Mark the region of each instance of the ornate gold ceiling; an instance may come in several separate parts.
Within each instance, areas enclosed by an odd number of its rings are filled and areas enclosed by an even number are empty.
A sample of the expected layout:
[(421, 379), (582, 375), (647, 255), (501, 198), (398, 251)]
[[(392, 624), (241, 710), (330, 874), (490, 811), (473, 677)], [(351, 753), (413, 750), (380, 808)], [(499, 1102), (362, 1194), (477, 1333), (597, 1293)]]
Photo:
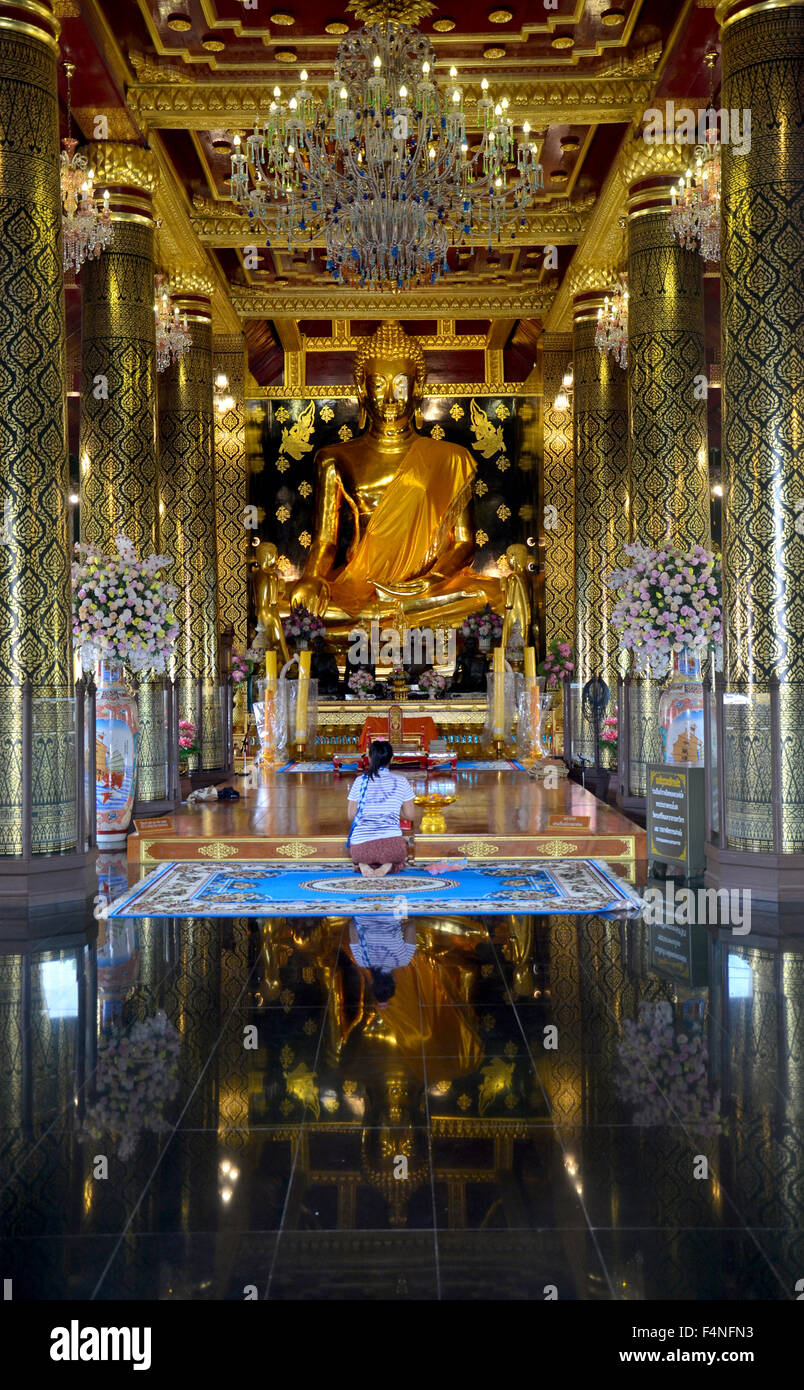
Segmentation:
[[(382, 9), (381, 0), (357, 0), (347, 8), (326, 0), (297, 0), (281, 9), (229, 0), (60, 0), (63, 57), (78, 60), (74, 115), (89, 140), (98, 114), (107, 116), (108, 139), (150, 145), (157, 174), (155, 201), (161, 262), (210, 282), (216, 332), (234, 332), (243, 321), (372, 319), (395, 311), (395, 298), (336, 288), (327, 276), (320, 250), (303, 258), (260, 246), (246, 257), (257, 238), (228, 200), (229, 145), (235, 133), (245, 133), (272, 99), (274, 85), (287, 86), (304, 65), (312, 87), (324, 90), (344, 27), (353, 28)], [(618, 258), (634, 134), (656, 93), (685, 94), (695, 54), (713, 41), (714, 16), (692, 0), (557, 0), (550, 10), (529, 0), (500, 9), (490, 0), (469, 0), (454, 8), (417, 0), (392, 0), (395, 18), (404, 14), (430, 37), (436, 52), (436, 77), (454, 62), (459, 68), (470, 124), (484, 75), (497, 95), (507, 95), (516, 125), (529, 121), (539, 142), (545, 173), (545, 191), (516, 234), (507, 233), (493, 250), (481, 243), (452, 258), (453, 273), (435, 286), (404, 296), (404, 315), (413, 319), (485, 321), (496, 343), (503, 323), (526, 319), (556, 332), (570, 328), (572, 283), (611, 270)]]

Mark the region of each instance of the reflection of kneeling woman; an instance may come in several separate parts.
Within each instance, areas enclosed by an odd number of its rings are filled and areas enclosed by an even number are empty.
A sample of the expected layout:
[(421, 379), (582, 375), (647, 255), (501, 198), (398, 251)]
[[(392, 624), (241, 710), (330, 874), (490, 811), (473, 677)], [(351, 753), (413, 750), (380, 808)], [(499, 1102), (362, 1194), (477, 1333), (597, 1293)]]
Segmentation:
[(356, 964), (370, 971), (373, 997), (378, 1007), (385, 1007), (395, 993), (396, 985), (393, 973), (395, 969), (409, 964), (417, 949), (416, 926), (391, 914), (365, 914), (351, 920), (349, 931), (349, 941), (351, 953)]

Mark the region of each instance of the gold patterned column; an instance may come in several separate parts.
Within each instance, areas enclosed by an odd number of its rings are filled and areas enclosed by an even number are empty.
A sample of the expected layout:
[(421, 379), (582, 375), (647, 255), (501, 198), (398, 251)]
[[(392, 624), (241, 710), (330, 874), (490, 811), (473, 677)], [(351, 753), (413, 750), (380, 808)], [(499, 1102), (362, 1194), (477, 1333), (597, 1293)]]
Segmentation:
[(157, 475), (153, 195), (156, 185), (156, 158), (151, 152), (131, 144), (104, 142), (87, 147), (85, 152), (95, 171), (96, 187), (109, 190), (114, 235), (111, 244), (97, 260), (89, 259), (81, 269), (82, 305), (82, 384), (80, 446), (81, 504), (81, 540), (113, 551), (116, 535), (127, 534), (143, 557), (156, 549)]
[[(728, 846), (739, 850), (770, 851), (773, 847), (770, 766), (778, 758), (781, 802), (779, 851), (801, 854), (804, 850), (804, 541), (801, 533), (804, 480), (801, 362), (802, 325), (801, 267), (804, 256), (804, 135), (800, 117), (804, 59), (804, 5), (783, 0), (746, 6), (732, 2), (718, 7), (722, 41), (722, 106), (751, 114), (750, 149), (742, 153), (725, 143), (722, 158), (722, 258), (723, 458), (724, 482), (723, 533), (726, 632), (726, 677), (730, 689), (748, 702), (726, 705), (726, 813)], [(770, 723), (769, 685), (776, 678), (780, 683), (780, 747), (775, 746)]]
[[(573, 321), (575, 498), (575, 580), (576, 603), (575, 680), (581, 688), (596, 673), (606, 681), (611, 695), (608, 713), (616, 709), (618, 672), (622, 665), (617, 636), (610, 623), (615, 599), (605, 580), (622, 559), (622, 549), (628, 538), (627, 437), (626, 375), (609, 354), (600, 353), (594, 343), (597, 313), (604, 300), (603, 289), (582, 291), (574, 296)], [(594, 758), (594, 739), (591, 724), (582, 718), (580, 688), (575, 705), (574, 747), (581, 756)]]
[[(631, 174), (628, 204), (629, 342), (628, 352), (629, 458), (632, 540), (657, 548), (669, 541), (684, 549), (711, 544), (703, 298), (703, 260), (697, 251), (684, 251), (675, 239), (668, 216), (673, 173), (666, 171), (667, 163), (683, 167), (684, 155), (677, 147), (638, 147), (626, 167), (626, 178)], [(666, 172), (645, 172), (662, 162)]]
[(554, 400), (562, 387), (562, 377), (572, 362), (572, 336), (568, 334), (544, 334), (541, 338), (543, 386), (543, 510), (545, 631), (547, 646), (554, 640), (575, 643), (575, 598), (574, 553), (575, 509), (573, 451), (573, 419), (571, 405), (563, 411), (554, 408)]
[(38, 854), (66, 852), (76, 846), (72, 663), (68, 521), (69, 472), (65, 427), (65, 321), (62, 254), (57, 79), (58, 25), (46, 4), (29, 0), (0, 1), (0, 334), (0, 855), (19, 855), (22, 849), (22, 683), (30, 681), (33, 693), (32, 848)]
[(222, 767), (224, 757), (219, 692), (219, 652), (217, 618), (216, 525), (213, 461), (213, 411), (211, 285), (197, 277), (178, 274), (170, 276), (176, 306), (187, 319), (192, 341), (191, 349), (164, 372), (160, 389), (160, 464), (159, 483), (160, 549), (175, 557), (171, 577), (179, 590), (177, 613), (180, 629), (170, 670), (179, 686), (180, 717), (196, 720), (200, 714), (201, 753), (197, 765), (202, 772)]
[[(625, 160), (623, 174), (628, 190), (629, 343), (628, 356), (630, 539), (657, 548), (668, 542), (687, 550), (695, 544), (711, 545), (703, 302), (703, 261), (697, 251), (684, 251), (673, 237), (668, 215), (671, 205), (670, 188), (691, 156), (676, 146), (648, 146), (636, 141)], [(663, 760), (658, 714), (662, 684), (647, 674), (633, 672), (630, 691), (629, 783), (625, 794), (644, 798), (647, 787), (647, 764)]]
[(222, 372), (229, 382), (226, 391), (234, 403), (225, 412), (215, 411), (215, 468), (218, 587), (218, 629), (233, 628), (235, 649), (246, 650), (248, 609), (247, 558), (250, 537), (256, 533), (245, 528), (245, 510), (248, 500), (248, 473), (246, 455), (245, 426), (246, 403), (245, 392), (246, 355), (244, 334), (213, 336), (213, 377)]

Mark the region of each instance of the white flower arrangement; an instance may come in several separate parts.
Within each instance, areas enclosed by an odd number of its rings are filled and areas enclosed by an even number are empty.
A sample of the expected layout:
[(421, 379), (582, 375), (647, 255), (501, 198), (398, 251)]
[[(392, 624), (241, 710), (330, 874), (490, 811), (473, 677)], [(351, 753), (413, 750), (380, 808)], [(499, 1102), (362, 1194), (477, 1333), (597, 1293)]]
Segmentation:
[(609, 576), (608, 587), (619, 594), (612, 615), (612, 624), (619, 634), (622, 648), (634, 651), (638, 668), (643, 669), (648, 661), (654, 674), (666, 671), (673, 653), (685, 652), (704, 658), (710, 645), (716, 647), (722, 642), (722, 611), (720, 605), (720, 561), (718, 556), (699, 545), (688, 552), (682, 552), (670, 544), (658, 551), (636, 543), (625, 547), (625, 553), (633, 559), (631, 565), (615, 571)]
[(120, 662), (135, 671), (163, 672), (180, 630), (172, 606), (178, 596), (177, 588), (165, 581), (160, 572), (173, 563), (170, 556), (152, 554), (145, 560), (138, 560), (133, 543), (123, 535), (116, 539), (117, 555), (105, 555), (95, 546), (80, 544), (74, 547), (80, 560), (72, 564), (72, 625), (74, 644), (78, 648), (83, 671), (93, 670), (99, 661)]

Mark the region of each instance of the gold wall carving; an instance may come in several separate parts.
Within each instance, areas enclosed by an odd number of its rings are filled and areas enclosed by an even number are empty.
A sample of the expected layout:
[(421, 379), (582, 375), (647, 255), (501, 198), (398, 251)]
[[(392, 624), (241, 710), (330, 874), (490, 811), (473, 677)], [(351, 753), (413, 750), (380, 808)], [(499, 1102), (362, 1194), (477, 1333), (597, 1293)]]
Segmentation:
[(34, 695), (33, 848), (41, 853), (74, 849), (74, 739), (71, 734), (72, 654), (67, 496), (69, 477), (65, 424), (65, 329), (58, 157), (58, 107), (54, 23), (42, 13), (42, 37), (10, 27), (0, 30), (0, 125), (3, 135), (0, 185), (4, 233), (0, 241), (0, 366), (4, 407), (0, 419), (0, 523), (4, 532), (0, 558), (0, 854), (19, 854), (22, 847), (21, 686), (30, 680)]
[[(555, 397), (561, 387), (562, 376), (573, 359), (572, 336), (567, 333), (541, 336), (543, 384), (542, 421), (543, 425), (542, 497), (544, 510), (540, 529), (543, 538), (545, 635), (547, 644), (554, 640), (575, 643), (575, 507), (572, 409), (558, 411), (553, 408)], [(557, 516), (545, 510), (555, 507)]]
[(387, 317), (403, 303), (405, 318), (435, 318), (446, 307), (453, 309), (456, 316), (500, 318), (534, 317), (546, 311), (552, 298), (551, 291), (508, 284), (499, 288), (479, 287), (475, 290), (462, 290), (453, 284), (441, 284), (430, 289), (406, 292), (402, 301), (383, 293), (324, 284), (320, 287), (279, 288), (235, 285), (231, 287), (232, 305), (241, 318), (310, 317)]
[(218, 618), (219, 629), (233, 628), (235, 648), (243, 652), (247, 645), (248, 594), (246, 567), (251, 533), (244, 528), (245, 510), (248, 499), (248, 475), (245, 432), (246, 394), (245, 379), (245, 340), (241, 334), (212, 337), (212, 363), (213, 377), (222, 370), (228, 378), (228, 392), (234, 399), (234, 406), (223, 414), (215, 413), (215, 503), (216, 517)]
[(192, 325), (192, 348), (164, 373), (160, 385), (160, 464), (159, 477), (160, 549), (174, 557), (171, 579), (179, 589), (176, 611), (180, 629), (170, 670), (179, 685), (180, 717), (197, 719), (196, 678), (202, 678), (200, 767), (207, 770), (221, 766), (222, 754), (216, 699), (219, 674), (216, 560), (216, 525), (213, 456), (212, 342), (210, 325), (196, 320)]
[[(82, 380), (80, 440), (81, 540), (113, 552), (116, 535), (127, 534), (142, 557), (155, 551), (157, 532), (157, 471), (153, 227), (140, 223), (116, 223), (113, 242), (97, 260), (89, 260), (82, 269)], [(106, 395), (98, 382), (105, 378)]]
[(708, 547), (711, 541), (706, 398), (700, 398), (705, 369), (702, 259), (697, 251), (684, 251), (677, 243), (665, 212), (643, 214), (629, 220), (629, 356), (627, 372), (629, 398), (631, 539), (658, 548), (668, 539), (685, 550), (697, 543)]
[[(274, 76), (259, 81), (243, 80), (240, 76), (202, 81), (185, 81), (182, 69), (173, 66), (166, 75), (163, 67), (132, 53), (131, 62), (138, 67), (138, 80), (128, 88), (128, 101), (140, 121), (150, 128), (213, 129), (223, 126), (243, 130), (252, 128), (256, 113), (266, 112), (273, 98)], [(649, 103), (654, 83), (653, 78), (606, 76), (537, 78), (521, 76), (515, 72), (506, 74), (506, 92), (518, 125), (528, 120), (535, 129), (544, 129), (550, 124), (578, 124), (627, 123)], [(462, 86), (469, 130), (473, 128), (474, 107), (482, 95), (479, 81), (468, 80)], [(327, 87), (313, 77), (308, 85), (314, 93), (325, 97)]]
[[(589, 223), (594, 196), (587, 195), (571, 201), (560, 199), (536, 210), (530, 209), (524, 213), (525, 226), (521, 226), (518, 219), (504, 228), (499, 239), (495, 237), (495, 246), (508, 247), (544, 241), (559, 245), (574, 244), (581, 239)], [(193, 200), (192, 227), (201, 244), (216, 247), (241, 247), (254, 244), (260, 239), (249, 217), (238, 213), (233, 204), (223, 200), (196, 195)], [(488, 243), (488, 234), (478, 230), (467, 242), (472, 245), (484, 248)], [(312, 244), (323, 247), (324, 238), (319, 236)]]
[(742, 717), (735, 727), (734, 775), (727, 791), (728, 842), (738, 848), (766, 850), (769, 820), (768, 741), (759, 700), (773, 677), (780, 679), (782, 834), (784, 851), (802, 853), (804, 845), (804, 542), (797, 531), (800, 500), (804, 495), (804, 460), (801, 456), (801, 381), (792, 364), (800, 362), (801, 229), (804, 218), (804, 140), (801, 127), (800, 96), (804, 58), (804, 7), (763, 8), (728, 20), (722, 32), (723, 105), (752, 111), (751, 150), (740, 158), (726, 145), (723, 152), (722, 291), (724, 550), (727, 680), (732, 688), (750, 692), (751, 704), (731, 708)]
[[(610, 621), (616, 596), (606, 586), (606, 577), (622, 559), (622, 549), (628, 538), (628, 409), (625, 372), (606, 354), (594, 347), (595, 319), (584, 318), (573, 327), (575, 497), (575, 583), (576, 595), (575, 680), (582, 685), (597, 673), (607, 682), (611, 695), (610, 713), (616, 707), (617, 676), (621, 663), (617, 638)], [(594, 757), (594, 742), (590, 724), (581, 718), (581, 708), (576, 709), (575, 747), (587, 757)]]

